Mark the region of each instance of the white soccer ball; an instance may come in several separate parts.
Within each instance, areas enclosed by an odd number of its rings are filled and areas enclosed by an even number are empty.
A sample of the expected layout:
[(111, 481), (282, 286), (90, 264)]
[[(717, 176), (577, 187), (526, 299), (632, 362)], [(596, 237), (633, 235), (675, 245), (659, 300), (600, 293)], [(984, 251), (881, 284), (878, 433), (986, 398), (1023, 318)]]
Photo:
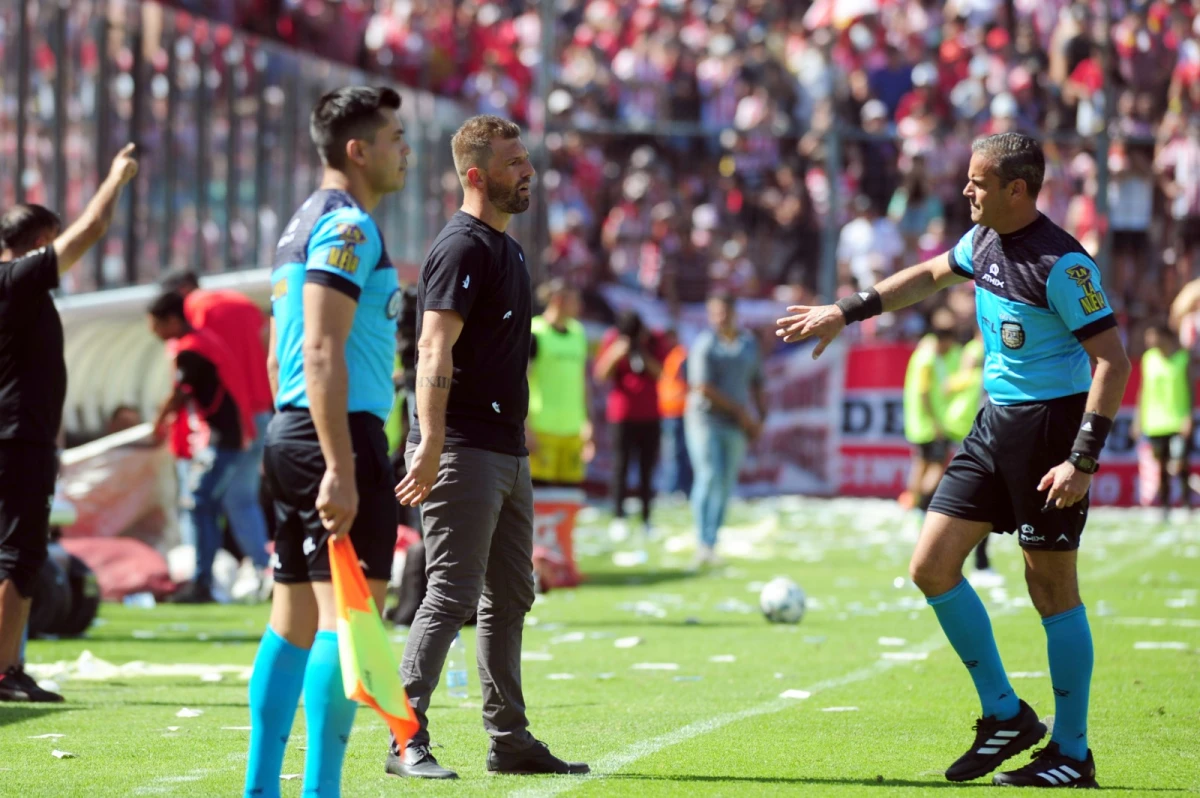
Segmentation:
[(767, 620), (773, 623), (799, 623), (804, 616), (806, 603), (806, 596), (802, 588), (786, 577), (778, 577), (765, 584), (760, 595), (760, 607)]

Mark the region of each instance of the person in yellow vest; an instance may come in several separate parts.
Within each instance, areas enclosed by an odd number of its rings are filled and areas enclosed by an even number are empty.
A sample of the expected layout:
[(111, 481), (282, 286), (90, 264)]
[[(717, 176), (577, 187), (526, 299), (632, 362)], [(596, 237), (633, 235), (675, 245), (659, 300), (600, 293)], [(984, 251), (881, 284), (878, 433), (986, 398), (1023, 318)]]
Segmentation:
[(588, 414), (589, 401), (587, 371), (588, 343), (584, 327), (577, 319), (580, 309), (580, 295), (561, 279), (552, 279), (538, 288), (538, 299), (545, 309), (543, 314), (533, 318), (529, 373), (529, 409), (526, 425), (526, 445), (530, 454), (530, 473), (535, 485), (580, 485), (584, 480), (587, 466), (594, 454), (591, 425)]
[(668, 330), (664, 336), (664, 344), (668, 349), (658, 383), (658, 398), (662, 427), (662, 462), (664, 474), (664, 494), (682, 493), (685, 497), (690, 496), (693, 480), (693, 472), (687, 450), (683, 419), (689, 390), (686, 371), (687, 349), (679, 342), (675, 330)]
[(1144, 333), (1145, 350), (1141, 365), (1142, 379), (1138, 405), (1137, 430), (1148, 439), (1159, 468), (1158, 501), (1166, 518), (1171, 502), (1171, 461), (1176, 460), (1175, 474), (1181, 480), (1183, 500), (1187, 507), (1192, 508), (1191, 491), (1188, 485), (1192, 444), (1194, 399), (1192, 388), (1197, 378), (1195, 362), (1166, 325), (1153, 323)]
[[(984, 400), (983, 383), (984, 348), (981, 330), (977, 329), (973, 338), (962, 347), (957, 369), (947, 380), (945, 390), (948, 398), (945, 414), (945, 430), (950, 440), (955, 446), (959, 445), (969, 432)], [(988, 540), (986, 536), (975, 549), (975, 569), (968, 577), (968, 581), (976, 588), (990, 588), (1003, 586), (1005, 578), (991, 568), (987, 550)]]
[(948, 377), (957, 371), (960, 348), (957, 342), (953, 314), (946, 308), (935, 312), (931, 320), (932, 331), (922, 338), (910, 359), (906, 372), (903, 396), (905, 437), (914, 448), (908, 486), (913, 506), (924, 512), (944, 471), (950, 442), (945, 423), (948, 400), (946, 385)]

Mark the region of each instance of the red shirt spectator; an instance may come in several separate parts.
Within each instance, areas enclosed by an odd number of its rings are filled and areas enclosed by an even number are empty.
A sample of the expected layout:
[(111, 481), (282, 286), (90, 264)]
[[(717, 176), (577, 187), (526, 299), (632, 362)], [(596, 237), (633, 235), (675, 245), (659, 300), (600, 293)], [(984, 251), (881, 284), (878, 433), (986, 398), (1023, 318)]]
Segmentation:
[(264, 341), (266, 322), (264, 314), (250, 299), (235, 291), (195, 289), (185, 296), (185, 313), (189, 324), (196, 329), (211, 332), (225, 344), (233, 356), (231, 366), (239, 371), (242, 383), (246, 386), (251, 414), (271, 412), (274, 404), (266, 369), (267, 356)]
[[(606, 404), (606, 418), (609, 423), (655, 421), (659, 419), (657, 380), (658, 369), (647, 368), (642, 355), (636, 351), (619, 359), (612, 373), (611, 382)], [(660, 367), (668, 352), (661, 334), (646, 331), (641, 338), (645, 351)], [(624, 336), (615, 328), (610, 330), (604, 335), (597, 357), (598, 361), (609, 348)]]

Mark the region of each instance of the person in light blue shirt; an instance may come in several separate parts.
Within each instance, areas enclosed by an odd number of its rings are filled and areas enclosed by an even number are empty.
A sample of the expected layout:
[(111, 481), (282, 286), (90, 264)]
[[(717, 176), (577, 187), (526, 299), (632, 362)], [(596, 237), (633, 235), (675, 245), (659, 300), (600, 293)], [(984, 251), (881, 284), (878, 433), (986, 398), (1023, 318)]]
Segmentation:
[(277, 412), (268, 426), (264, 454), (264, 481), (272, 499), (276, 523), (273, 600), (270, 621), (257, 653), (249, 686), (251, 729), (244, 795), (278, 797), (283, 758), (301, 692), (306, 706), (307, 748), (303, 790), (304, 795), (339, 796), (343, 757), (357, 706), (345, 696), (337, 642), (337, 617), (328, 552), (329, 540), (349, 535), (378, 608), (383, 606), (395, 543), (398, 517), (384, 425), (392, 404), (392, 371), (400, 296), (397, 276), (371, 213), (384, 196), (404, 187), (409, 150), (398, 114), (402, 98), (390, 88), (346, 87), (323, 95), (312, 112), (310, 131), (325, 168), (320, 186), (293, 216), (278, 243), (272, 277), (272, 316), (268, 366)]
[[(693, 343), (688, 359), (689, 394), (684, 417), (684, 423), (688, 452), (694, 471), (694, 480), (690, 498), (698, 530), (697, 565), (716, 565), (720, 562), (715, 552), (717, 539), (748, 443), (758, 438), (766, 411), (759, 346), (753, 335), (737, 327), (734, 300), (728, 294), (709, 298), (707, 309), (711, 327), (700, 333)], [(752, 404), (757, 410), (757, 417), (750, 412)]]
[(1016, 533), (1026, 561), (1026, 580), (1032, 602), (1042, 617), (1046, 636), (1056, 718), (1051, 739), (1024, 767), (994, 775), (993, 784), (1044, 787), (1096, 787), (1096, 769), (1087, 734), (1088, 705), (1094, 657), (1090, 628), (1078, 588), (1076, 558), (1088, 510), (1088, 489), (1131, 371), (1096, 265), (1077, 241), (1038, 211), (1036, 202), (1046, 164), (1040, 143), (1022, 133), (1002, 133), (975, 141), (965, 191), (976, 226), (949, 252), (895, 274), (874, 287), (820, 308), (792, 307), (776, 334), (788, 342), (818, 338), (813, 355), (818, 357), (847, 324), (916, 304), (939, 290), (970, 279), (975, 283), (977, 315), (984, 342), (984, 388), (989, 397), (934, 494), (909, 570), (974, 682), (983, 709), (972, 747), (946, 770), (948, 781), (979, 779), (1037, 743), (1047, 732), (1034, 710), (1017, 696), (1003, 667), (986, 610), (961, 570), (966, 557), (989, 532)]

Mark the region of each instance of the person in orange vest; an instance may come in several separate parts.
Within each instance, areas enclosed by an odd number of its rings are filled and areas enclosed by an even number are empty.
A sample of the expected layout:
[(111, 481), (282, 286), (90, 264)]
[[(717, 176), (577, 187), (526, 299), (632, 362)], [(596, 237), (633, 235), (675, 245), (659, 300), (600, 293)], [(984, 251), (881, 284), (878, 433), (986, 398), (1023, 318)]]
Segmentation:
[(679, 342), (676, 330), (668, 330), (664, 335), (664, 345), (668, 349), (658, 384), (658, 394), (662, 428), (662, 463), (664, 474), (664, 490), (666, 494), (682, 493), (685, 497), (690, 495), (693, 479), (692, 468), (686, 445), (683, 419), (689, 390), (686, 371), (687, 349)]
[[(185, 318), (184, 299), (177, 292), (168, 292), (156, 299), (147, 309), (151, 331), (163, 341), (173, 341), (175, 350), (175, 376), (173, 392), (160, 411), (154, 425), (156, 436), (166, 437), (168, 419), (186, 405), (207, 423), (209, 437), (206, 448), (193, 453), (191, 474), (192, 506), (187, 510), (196, 539), (196, 573), (193, 582), (172, 600), (182, 603), (212, 603), (212, 565), (222, 540), (218, 519), (256, 434), (249, 389), (235, 357), (221, 339), (211, 332), (193, 328)], [(266, 524), (264, 515), (256, 502), (244, 510), (233, 523), (234, 532), (241, 536), (244, 551), (265, 550)]]

